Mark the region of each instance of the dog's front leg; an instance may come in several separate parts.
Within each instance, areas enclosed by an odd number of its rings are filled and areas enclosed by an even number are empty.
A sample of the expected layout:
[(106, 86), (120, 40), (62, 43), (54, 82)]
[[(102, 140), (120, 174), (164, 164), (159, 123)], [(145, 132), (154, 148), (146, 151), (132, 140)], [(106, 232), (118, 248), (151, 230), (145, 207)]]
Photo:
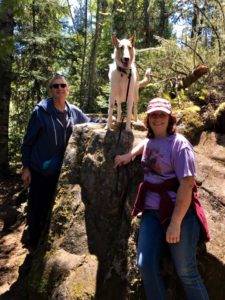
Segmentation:
[(109, 104), (108, 113), (108, 117), (106, 127), (106, 129), (111, 129), (112, 121), (113, 107), (114, 109), (115, 100), (110, 97), (109, 98)]
[(133, 111), (134, 121), (137, 122), (138, 121), (137, 112), (137, 103), (135, 100), (133, 106)]
[(117, 101), (117, 123), (121, 122), (121, 112), (122, 114), (121, 106), (121, 102)]
[(127, 104), (127, 117), (126, 126), (126, 130), (131, 131), (131, 119), (132, 113), (133, 99), (128, 99)]

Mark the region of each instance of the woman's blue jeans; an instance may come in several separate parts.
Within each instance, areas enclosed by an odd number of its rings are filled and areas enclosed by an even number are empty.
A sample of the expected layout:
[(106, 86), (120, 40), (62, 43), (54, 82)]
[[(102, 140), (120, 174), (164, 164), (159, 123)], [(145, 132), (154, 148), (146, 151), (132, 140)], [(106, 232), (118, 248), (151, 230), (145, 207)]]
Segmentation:
[[(166, 243), (165, 238), (165, 228), (160, 224), (158, 211), (154, 210), (148, 210), (143, 213), (139, 232), (137, 261), (144, 284), (145, 292), (148, 300), (164, 300), (166, 297), (164, 283), (160, 273), (160, 263)], [(176, 271), (182, 283), (186, 296), (187, 300), (204, 300), (209, 299), (206, 289), (198, 272), (196, 258), (196, 248), (199, 237), (200, 229), (200, 225), (196, 216), (192, 209), (189, 209), (184, 218), (181, 227), (181, 238), (179, 243), (173, 244), (168, 244)]]

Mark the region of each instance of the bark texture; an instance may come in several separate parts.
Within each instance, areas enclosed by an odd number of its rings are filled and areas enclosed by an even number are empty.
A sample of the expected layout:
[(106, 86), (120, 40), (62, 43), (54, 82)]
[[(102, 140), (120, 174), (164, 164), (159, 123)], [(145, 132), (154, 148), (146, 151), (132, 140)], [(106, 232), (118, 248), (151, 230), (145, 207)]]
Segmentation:
[(0, 173), (7, 173), (9, 166), (8, 142), (9, 130), (9, 107), (11, 92), (12, 70), (12, 62), (13, 40), (13, 30), (14, 26), (13, 15), (12, 7), (10, 8), (9, 2), (3, 0), (1, 4), (0, 20), (0, 45), (1, 49), (0, 60)]

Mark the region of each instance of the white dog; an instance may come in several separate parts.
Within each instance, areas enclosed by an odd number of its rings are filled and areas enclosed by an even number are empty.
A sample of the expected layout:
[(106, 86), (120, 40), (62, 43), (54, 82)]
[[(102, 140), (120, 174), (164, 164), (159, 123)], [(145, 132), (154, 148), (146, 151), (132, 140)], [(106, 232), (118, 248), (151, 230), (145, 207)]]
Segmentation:
[(110, 88), (109, 104), (108, 115), (107, 128), (111, 129), (113, 109), (116, 101), (117, 105), (117, 122), (121, 122), (121, 103), (127, 101), (127, 109), (126, 130), (131, 130), (131, 122), (132, 110), (134, 115), (134, 120), (137, 121), (137, 103), (139, 96), (139, 88), (145, 86), (150, 81), (151, 75), (151, 69), (147, 69), (143, 80), (139, 82), (135, 63), (135, 59), (134, 36), (129, 39), (125, 39), (119, 40), (114, 34), (112, 37), (112, 42), (115, 47), (113, 55), (114, 61), (110, 66), (109, 72)]

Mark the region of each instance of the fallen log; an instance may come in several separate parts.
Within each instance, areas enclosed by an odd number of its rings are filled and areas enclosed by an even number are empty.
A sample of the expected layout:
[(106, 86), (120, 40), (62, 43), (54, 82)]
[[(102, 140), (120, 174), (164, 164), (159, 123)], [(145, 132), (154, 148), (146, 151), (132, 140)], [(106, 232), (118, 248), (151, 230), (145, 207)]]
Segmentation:
[(185, 89), (186, 88), (190, 86), (199, 79), (199, 78), (208, 73), (209, 69), (208, 66), (207, 66), (203, 64), (199, 64), (192, 72), (185, 77), (181, 78), (180, 82), (178, 83), (177, 90)]
[(199, 79), (199, 78), (208, 73), (209, 69), (208, 66), (207, 66), (203, 64), (199, 64), (193, 71), (184, 77), (180, 78), (177, 77), (172, 79), (170, 82), (170, 87), (166, 90), (169, 90), (169, 94), (172, 100), (173, 99), (177, 97), (177, 92), (190, 86)]

